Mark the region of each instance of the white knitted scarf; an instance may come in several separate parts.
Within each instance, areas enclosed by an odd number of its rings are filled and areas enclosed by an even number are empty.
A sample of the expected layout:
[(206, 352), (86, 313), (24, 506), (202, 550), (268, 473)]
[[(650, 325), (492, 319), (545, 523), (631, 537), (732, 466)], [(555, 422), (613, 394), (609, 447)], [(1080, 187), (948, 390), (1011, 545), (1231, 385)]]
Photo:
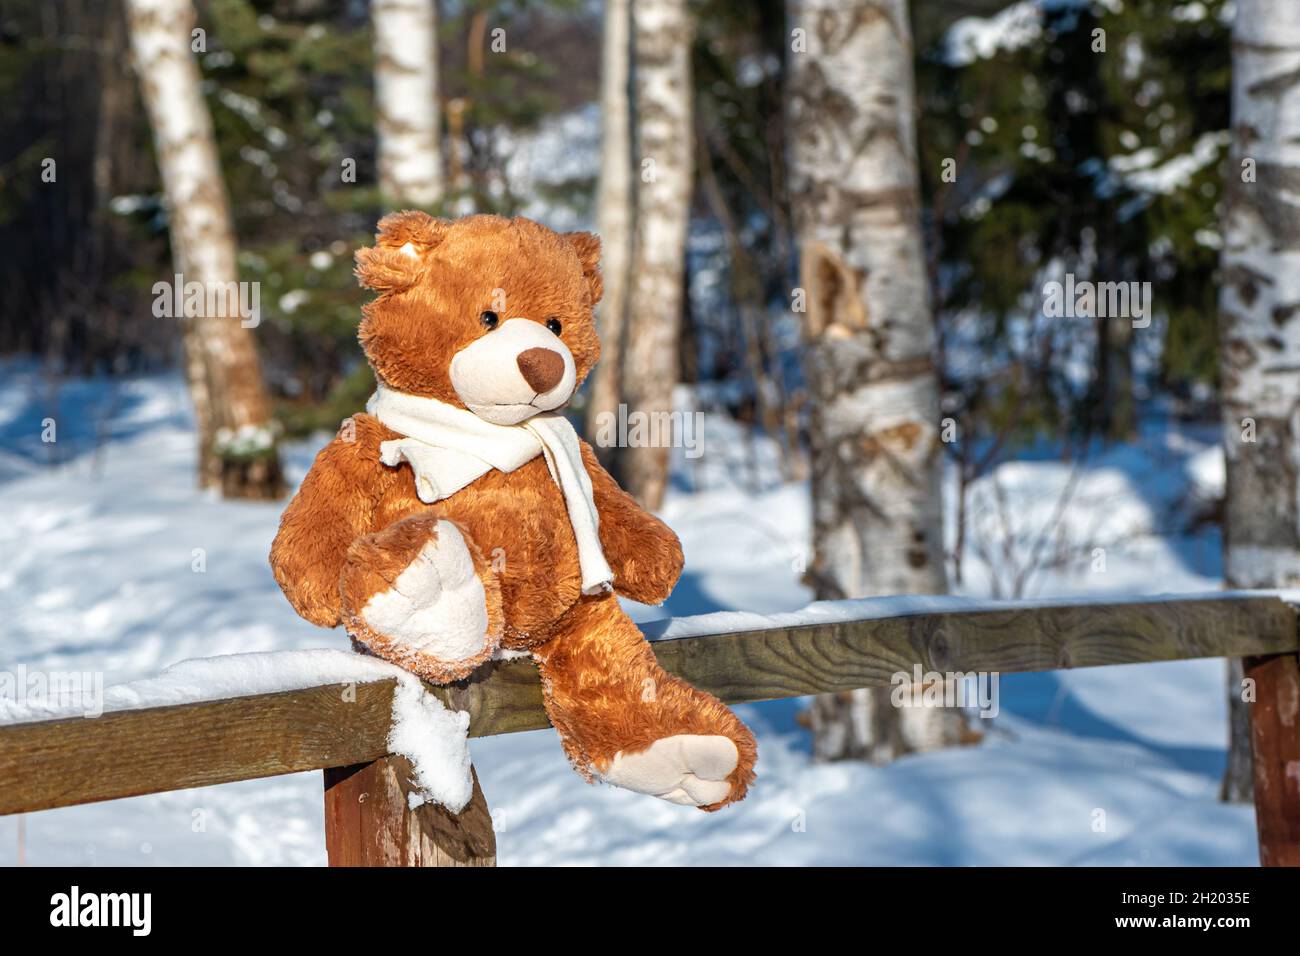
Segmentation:
[(380, 385), (365, 407), (369, 414), (405, 437), (380, 443), (381, 462), (392, 467), (407, 462), (414, 470), (416, 491), (421, 501), (430, 504), (449, 497), (493, 468), (508, 473), (543, 454), (551, 476), (560, 488), (577, 545), (583, 593), (598, 594), (610, 588), (613, 574), (603, 555), (598, 533), (598, 516), (589, 475), (584, 464), (576, 431), (561, 414), (546, 411), (516, 425), (499, 425), (481, 419), (473, 413), (434, 399), (398, 392)]

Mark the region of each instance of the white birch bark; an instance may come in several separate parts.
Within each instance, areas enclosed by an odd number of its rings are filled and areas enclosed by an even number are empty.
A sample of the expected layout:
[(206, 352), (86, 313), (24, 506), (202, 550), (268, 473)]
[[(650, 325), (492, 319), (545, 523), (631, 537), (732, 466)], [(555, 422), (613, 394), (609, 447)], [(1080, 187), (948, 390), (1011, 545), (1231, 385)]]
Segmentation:
[[(163, 187), (175, 268), (185, 283), (200, 282), (206, 288), (238, 282), (236, 242), (209, 113), (201, 91), (199, 68), (190, 49), (196, 18), (191, 0), (126, 0), (132, 54), (149, 118)], [(218, 430), (270, 430), (270, 411), (252, 331), (238, 314), (206, 315), (182, 319), (186, 367), (199, 425), (201, 486), (220, 486), (231, 496), (268, 497), (279, 493), (280, 476), (277, 456), (270, 454), (251, 473), (242, 467), (237, 477), (213, 450)]]
[[(630, 413), (655, 415), (672, 412), (673, 392), (679, 376), (678, 338), (681, 325), (686, 244), (692, 188), (692, 91), (690, 61), (691, 30), (685, 0), (641, 0), (633, 6), (635, 138), (635, 188), (636, 220), (622, 371), (622, 391)], [(616, 471), (625, 488), (649, 509), (659, 507), (668, 483), (669, 447), (633, 447), (620, 450), (615, 459)]]
[[(1300, 5), (1290, 0), (1238, 0), (1232, 47), (1232, 157), (1229, 163), (1224, 217), (1220, 311), (1222, 404), (1227, 476), (1225, 575), (1229, 588), (1300, 587)], [(1229, 698), (1232, 709), (1229, 763), (1223, 794), (1230, 799), (1250, 799), (1250, 777), (1248, 705), (1243, 703), (1239, 662), (1229, 675)]]
[[(813, 557), (808, 575), (820, 599), (946, 591), (942, 544), (938, 384), (932, 357), (934, 338), (920, 225), (910, 28), (905, 0), (817, 0), (789, 5), (792, 46), (788, 95), (790, 192), (801, 251), (801, 285), (806, 296), (805, 329), (808, 379), (813, 399), (812, 432)], [(963, 723), (955, 711), (893, 708), (888, 689), (818, 697), (811, 714), (819, 759), (867, 758), (881, 763), (907, 751), (932, 749), (956, 741)]]
[[(587, 409), (587, 434), (598, 436), (603, 416), (616, 415), (620, 394), (620, 377), (634, 215), (630, 88), (630, 6), (628, 0), (609, 0), (605, 4), (601, 86), (602, 141), (597, 197), (597, 227), (602, 243), (602, 271), (604, 294), (597, 313), (603, 353), (594, 373)], [(596, 447), (597, 455), (606, 463), (613, 457), (610, 449)]]
[(375, 70), (375, 106), (379, 187), (385, 199), (397, 205), (431, 206), (442, 198), (444, 186), (439, 127), (437, 19), (436, 0), (371, 0), (371, 15), (374, 38)]

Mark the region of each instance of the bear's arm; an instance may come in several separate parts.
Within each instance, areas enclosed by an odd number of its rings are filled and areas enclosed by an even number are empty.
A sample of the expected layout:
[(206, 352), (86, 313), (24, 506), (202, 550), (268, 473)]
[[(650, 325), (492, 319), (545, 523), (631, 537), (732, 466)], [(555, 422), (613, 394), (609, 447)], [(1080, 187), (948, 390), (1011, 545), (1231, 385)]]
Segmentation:
[(663, 522), (643, 509), (629, 494), (625, 492), (600, 464), (589, 443), (580, 441), (583, 458), (592, 483), (593, 496), (599, 515), (599, 535), (605, 556), (615, 575), (613, 584), (616, 592), (640, 603), (659, 605), (668, 597), (680, 576), (684, 562), (681, 544), (675, 533)]
[(276, 581), (299, 615), (320, 627), (334, 627), (340, 623), (340, 577), (348, 548), (357, 537), (370, 531), (377, 500), (384, 490), (386, 471), (373, 453), (375, 424), (368, 416), (358, 415), (342, 426), (339, 435), (322, 449), (282, 517), (269, 557)]

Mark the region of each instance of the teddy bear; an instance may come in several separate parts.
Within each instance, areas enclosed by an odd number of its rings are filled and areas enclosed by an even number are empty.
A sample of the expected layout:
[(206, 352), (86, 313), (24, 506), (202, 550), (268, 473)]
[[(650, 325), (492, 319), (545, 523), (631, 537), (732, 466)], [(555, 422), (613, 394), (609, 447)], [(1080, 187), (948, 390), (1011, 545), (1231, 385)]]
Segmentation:
[(601, 354), (592, 311), (602, 295), (599, 237), (587, 232), (558, 233), (528, 219), (478, 215), (450, 221), (407, 210), (381, 219), (375, 245), (356, 253), (356, 276), (378, 295), (363, 308), (358, 337), (378, 383), (364, 413), (352, 416), (317, 457), (283, 516), (269, 556), (275, 578), (298, 614), (323, 628), (343, 625), (358, 650), (388, 660), (434, 683), (458, 682), (490, 659), (530, 655), (540, 671), (546, 710), (568, 758), (580, 776), (711, 812), (743, 798), (752, 779), (757, 747), (749, 729), (720, 701), (661, 669), (643, 634), (621, 608), (617, 596), (656, 606), (667, 598), (681, 574), (684, 554), (675, 533), (622, 490), (559, 411), (573, 396)]

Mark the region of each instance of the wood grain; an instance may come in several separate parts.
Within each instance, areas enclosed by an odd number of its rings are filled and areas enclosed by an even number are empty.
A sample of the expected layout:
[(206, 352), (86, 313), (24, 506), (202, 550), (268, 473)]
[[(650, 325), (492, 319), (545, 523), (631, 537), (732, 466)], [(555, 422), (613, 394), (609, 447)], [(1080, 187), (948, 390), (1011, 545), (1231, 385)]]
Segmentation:
[[(1296, 611), (1277, 598), (1264, 596), (940, 613), (725, 634), (657, 642), (654, 649), (664, 667), (729, 702), (761, 700), (887, 684), (895, 673), (913, 670), (1018, 672), (1204, 657), (1285, 654), (1297, 651)], [(348, 687), (330, 686), (187, 705), (108, 713), (96, 719), (76, 718), (0, 727), (0, 815), (303, 771), (365, 763), (385, 756), (393, 681)], [(433, 690), (448, 703), (471, 714), (471, 735), (485, 736), (547, 727), (539, 680), (531, 661), (488, 663), (466, 681)]]
[(325, 769), (325, 828), (328, 865), (339, 867), (488, 867), (496, 864), (496, 844), (492, 819), (476, 774), (473, 770), (473, 797), (460, 814), (454, 814), (442, 807), (427, 803), (412, 811), (408, 806), (413, 770), (409, 761), (401, 756), (387, 756), (366, 764)]
[(1254, 794), (1261, 865), (1300, 867), (1300, 660), (1295, 653), (1245, 659), (1244, 670), (1246, 678), (1254, 681), (1255, 698), (1250, 708)]

